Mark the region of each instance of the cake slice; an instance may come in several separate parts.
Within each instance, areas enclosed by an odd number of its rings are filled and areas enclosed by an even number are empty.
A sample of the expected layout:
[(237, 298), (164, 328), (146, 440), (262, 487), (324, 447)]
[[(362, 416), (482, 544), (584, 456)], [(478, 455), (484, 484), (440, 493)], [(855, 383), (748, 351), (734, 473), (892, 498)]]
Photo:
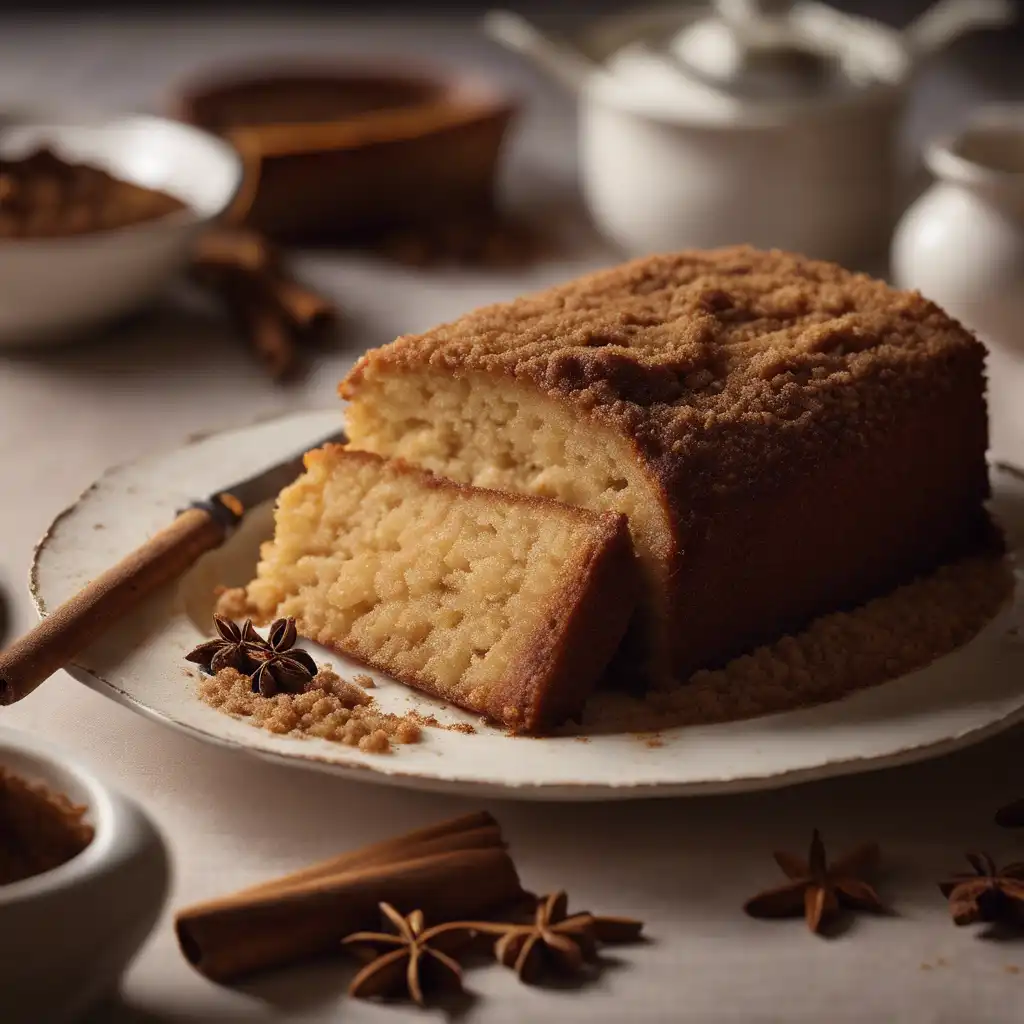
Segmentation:
[(258, 620), (293, 615), (302, 635), (374, 667), (406, 683), (521, 731), (539, 731), (577, 713), (622, 638), (634, 607), (639, 583), (625, 516), (613, 513), (593, 513), (551, 500), (473, 488), (444, 480), (400, 462), (330, 444), (305, 455), (305, 473), (278, 496), (274, 539), (263, 546), (255, 580), (247, 587), (247, 598)]
[(650, 682), (669, 685), (795, 630), (822, 614), (858, 605), (988, 540), (984, 347), (969, 331), (919, 294), (894, 290), (879, 280), (796, 255), (737, 248), (650, 256), (508, 303), (493, 305), (365, 354), (343, 383), (349, 442), (356, 448), (409, 461), (460, 482), (551, 497), (590, 509), (627, 514), (645, 584), (634, 629), (630, 630)]

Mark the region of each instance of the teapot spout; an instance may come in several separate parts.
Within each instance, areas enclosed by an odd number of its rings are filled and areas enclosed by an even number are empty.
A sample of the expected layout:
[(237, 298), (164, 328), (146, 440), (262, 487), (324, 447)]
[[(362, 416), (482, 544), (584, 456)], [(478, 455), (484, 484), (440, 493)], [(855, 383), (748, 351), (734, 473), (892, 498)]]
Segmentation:
[(550, 38), (523, 17), (511, 11), (493, 10), (486, 13), (482, 20), (482, 29), (487, 36), (507, 49), (525, 57), (556, 81), (572, 92), (579, 93), (587, 80), (597, 69), (595, 64), (581, 52), (569, 45)]

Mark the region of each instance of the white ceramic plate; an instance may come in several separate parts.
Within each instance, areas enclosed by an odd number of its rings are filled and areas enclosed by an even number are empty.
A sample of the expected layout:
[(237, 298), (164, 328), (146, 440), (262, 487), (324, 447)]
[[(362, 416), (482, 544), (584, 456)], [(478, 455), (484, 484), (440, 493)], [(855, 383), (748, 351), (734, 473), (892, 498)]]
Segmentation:
[[(178, 585), (140, 607), (138, 613), (80, 657), (70, 670), (77, 679), (138, 711), (202, 739), (256, 755), (364, 779), (417, 788), (538, 800), (604, 800), (751, 790), (879, 768), (931, 757), (968, 745), (1024, 719), (1024, 642), (1016, 637), (1024, 610), (1019, 599), (964, 648), (919, 672), (823, 706), (744, 721), (664, 731), (658, 747), (633, 734), (538, 739), (509, 737), (475, 718), (382, 677), (375, 695), (384, 709), (401, 713), (412, 708), (445, 722), (471, 721), (476, 734), (425, 728), (423, 743), (396, 747), (394, 755), (373, 755), (329, 741), (276, 736), (208, 707), (197, 698), (183, 655), (204, 637), (200, 624), (208, 622), (216, 583), (245, 583), (251, 576), (259, 541), (270, 532), (270, 507), (255, 512), (226, 547), (205, 557)], [(294, 453), (341, 426), (341, 410), (306, 414), (213, 436), (109, 472), (56, 520), (37, 549), (32, 576), (34, 596), (40, 613), (59, 603), (166, 523), (188, 502)], [(1016, 551), (1024, 538), (1024, 476), (1004, 468), (993, 468), (995, 507)], [(344, 672), (344, 660), (315, 651)]]

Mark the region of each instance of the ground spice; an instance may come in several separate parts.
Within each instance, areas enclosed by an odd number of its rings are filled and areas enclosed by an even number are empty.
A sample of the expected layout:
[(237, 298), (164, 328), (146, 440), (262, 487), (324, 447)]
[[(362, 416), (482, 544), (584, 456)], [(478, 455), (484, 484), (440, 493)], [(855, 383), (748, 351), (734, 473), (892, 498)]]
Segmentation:
[(13, 883), (48, 871), (66, 862), (86, 848), (94, 837), (94, 828), (83, 820), (87, 809), (72, 802), (64, 795), (54, 792), (44, 785), (30, 782), (0, 766), (0, 886)]
[(391, 752), (392, 743), (407, 744), (419, 742), (422, 732), (418, 724), (406, 718), (379, 711), (372, 697), (358, 686), (329, 669), (321, 669), (314, 678), (309, 691), (300, 694), (281, 693), (269, 698), (253, 692), (250, 677), (228, 667), (212, 677), (204, 676), (198, 682), (198, 695), (207, 704), (233, 716), (249, 719), (253, 724), (275, 734), (317, 737), (359, 748), (366, 753), (383, 754)]

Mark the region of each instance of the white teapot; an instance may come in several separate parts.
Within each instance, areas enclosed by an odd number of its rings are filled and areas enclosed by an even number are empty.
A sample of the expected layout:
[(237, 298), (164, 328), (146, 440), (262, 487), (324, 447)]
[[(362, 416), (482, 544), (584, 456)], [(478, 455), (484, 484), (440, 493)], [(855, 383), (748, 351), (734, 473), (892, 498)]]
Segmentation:
[(711, 7), (687, 5), (601, 21), (572, 48), (552, 42), (514, 14), (493, 11), (484, 24), (491, 37), (533, 59), (576, 91), (580, 99), (580, 151), (584, 193), (597, 226), (630, 254), (747, 242), (763, 248), (778, 247), (851, 264), (883, 254), (898, 211), (894, 174), (896, 130), (914, 71), (919, 61), (971, 27), (1008, 21), (1012, 12), (1007, 0), (943, 0), (903, 33), (869, 20), (848, 17), (820, 3), (779, 0), (716, 0)]

